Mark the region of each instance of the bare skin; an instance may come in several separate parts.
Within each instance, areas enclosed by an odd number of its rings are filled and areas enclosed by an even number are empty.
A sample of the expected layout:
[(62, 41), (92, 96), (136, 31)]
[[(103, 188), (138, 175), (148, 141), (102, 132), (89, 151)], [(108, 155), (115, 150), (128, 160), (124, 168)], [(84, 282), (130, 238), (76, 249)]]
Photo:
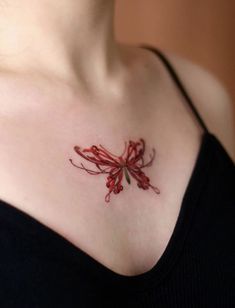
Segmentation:
[[(29, 4), (39, 21), (49, 20), (47, 14), (58, 18), (68, 13), (71, 19), (77, 20), (73, 5), (86, 12), (89, 18), (77, 24), (77, 30), (83, 27), (88, 30), (77, 45), (72, 45), (78, 32), (71, 33), (70, 27), (62, 23), (59, 30), (54, 29), (53, 24), (43, 24), (43, 41), (37, 27), (31, 30), (36, 44), (14, 57), (5, 57), (1, 63), (0, 85), (1, 101), (0, 105), (0, 198), (32, 216), (58, 233), (109, 269), (123, 275), (135, 275), (148, 271), (159, 259), (166, 247), (175, 225), (185, 191), (196, 161), (201, 141), (202, 131), (162, 64), (150, 51), (113, 42), (113, 36), (106, 30), (111, 28), (111, 20), (103, 26), (101, 20), (112, 15), (112, 7), (99, 20), (99, 10), (106, 1), (101, 1), (96, 7), (88, 6), (94, 1), (64, 1), (67, 10), (55, 11), (53, 5), (55, 1), (49, 1), (52, 5), (51, 12), (46, 5), (46, 1), (40, 3), (42, 12), (38, 17), (36, 7), (24, 0), (24, 5), (20, 6), (22, 13)], [(124, 140), (138, 139), (144, 136), (148, 146), (156, 148), (156, 156), (155, 163), (147, 172), (152, 182), (160, 188), (161, 194), (157, 195), (150, 191), (143, 191), (133, 185), (129, 186), (119, 195), (113, 197), (108, 207), (105, 203), (103, 197), (106, 192), (105, 179), (101, 176), (90, 176), (74, 168), (69, 162), (69, 158), (78, 159), (72, 148), (78, 143), (84, 147), (100, 143), (115, 153), (122, 152)], [(199, 67), (173, 54), (169, 54), (207, 125), (219, 138), (233, 158), (234, 156), (234, 131), (231, 105), (224, 89), (212, 76)], [(0, 51), (1, 55), (15, 51), (18, 46), (11, 47), (9, 35), (6, 31), (5, 39)], [(19, 35), (18, 39), (30, 46), (30, 40), (26, 36)], [(99, 40), (91, 48), (89, 38), (95, 39), (99, 34)], [(24, 27), (31, 20), (21, 20), (22, 33), (25, 33)], [(21, 18), (18, 11), (12, 9), (14, 14), (7, 11), (10, 16)], [(87, 27), (95, 20), (99, 26), (94, 34), (94, 27)], [(222, 114), (227, 117), (226, 126), (220, 119)], [(56, 38), (53, 45), (47, 45), (51, 38)], [(38, 54), (37, 50), (41, 50), (40, 58), (34, 63)], [(113, 55), (111, 62), (107, 59), (109, 54)], [(4, 30), (9, 26), (6, 19)], [(63, 32), (61, 37), (56, 35)], [(208, 103), (215, 102), (213, 106)], [(225, 128), (228, 133), (224, 135)]]

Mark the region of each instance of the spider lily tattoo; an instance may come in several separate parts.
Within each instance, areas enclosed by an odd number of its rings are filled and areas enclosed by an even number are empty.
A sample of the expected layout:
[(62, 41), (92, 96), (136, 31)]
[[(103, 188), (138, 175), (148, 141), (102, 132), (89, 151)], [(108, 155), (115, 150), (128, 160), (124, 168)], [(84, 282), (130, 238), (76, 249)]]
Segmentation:
[(137, 186), (142, 189), (146, 190), (152, 188), (155, 193), (159, 194), (160, 190), (156, 186), (151, 185), (149, 177), (146, 176), (142, 170), (145, 167), (151, 166), (155, 156), (155, 149), (152, 149), (152, 154), (150, 154), (150, 160), (146, 163), (144, 162), (145, 146), (145, 142), (141, 137), (138, 142), (129, 141), (129, 143), (125, 142), (124, 152), (119, 156), (115, 155), (111, 153), (101, 145), (98, 146), (94, 145), (88, 148), (81, 150), (79, 146), (74, 146), (75, 152), (83, 158), (90, 162), (95, 164), (97, 170), (91, 170), (87, 168), (81, 163), (80, 166), (73, 163), (72, 159), (68, 159), (72, 164), (72, 165), (85, 171), (89, 174), (93, 175), (104, 174), (108, 174), (106, 181), (106, 187), (108, 188), (108, 192), (105, 197), (105, 201), (109, 203), (111, 193), (117, 194), (121, 192), (123, 189), (122, 181), (124, 176), (128, 184), (132, 183), (131, 182), (131, 177), (137, 182)]

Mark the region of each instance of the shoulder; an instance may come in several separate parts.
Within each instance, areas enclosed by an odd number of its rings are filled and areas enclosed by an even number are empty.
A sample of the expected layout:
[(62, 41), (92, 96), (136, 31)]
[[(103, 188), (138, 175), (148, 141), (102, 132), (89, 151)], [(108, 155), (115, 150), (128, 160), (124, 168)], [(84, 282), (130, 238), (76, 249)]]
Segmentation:
[(170, 61), (175, 69), (185, 88), (192, 99), (198, 111), (208, 128), (210, 132), (216, 135), (232, 158), (235, 160), (235, 105), (226, 87), (222, 81), (210, 71), (204, 67), (178, 54), (169, 51), (161, 50)]

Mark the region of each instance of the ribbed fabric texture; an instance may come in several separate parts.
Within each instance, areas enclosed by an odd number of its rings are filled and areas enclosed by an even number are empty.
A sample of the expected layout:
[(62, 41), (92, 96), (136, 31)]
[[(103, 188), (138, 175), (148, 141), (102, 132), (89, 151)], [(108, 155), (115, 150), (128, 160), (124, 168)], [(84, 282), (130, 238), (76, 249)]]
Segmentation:
[(218, 139), (211, 133), (205, 129), (197, 159), (183, 199), (179, 215), (171, 237), (163, 254), (154, 267), (145, 273), (131, 277), (120, 275), (108, 269), (57, 233), (26, 213), (4, 201), (0, 200), (0, 308), (60, 308), (90, 308), (152, 307), (165, 308), (235, 308), (235, 169), (235, 165)]

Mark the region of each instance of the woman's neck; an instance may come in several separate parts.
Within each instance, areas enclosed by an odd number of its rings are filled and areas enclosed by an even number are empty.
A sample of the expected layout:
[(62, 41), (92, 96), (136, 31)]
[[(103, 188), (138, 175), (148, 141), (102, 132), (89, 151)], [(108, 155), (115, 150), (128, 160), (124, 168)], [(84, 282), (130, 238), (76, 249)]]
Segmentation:
[(0, 26), (1, 30), (0, 43), (0, 51), (1, 67), (18, 72), (42, 71), (60, 77), (65, 80), (74, 82), (76, 80), (79, 82), (87, 80), (90, 84), (94, 81), (107, 79), (114, 72), (116, 67), (120, 66), (120, 57), (114, 37), (114, 27), (113, 23), (114, 13), (114, 0), (42, 0), (38, 1), (34, 0), (8, 0), (6, 5), (0, 5)]

